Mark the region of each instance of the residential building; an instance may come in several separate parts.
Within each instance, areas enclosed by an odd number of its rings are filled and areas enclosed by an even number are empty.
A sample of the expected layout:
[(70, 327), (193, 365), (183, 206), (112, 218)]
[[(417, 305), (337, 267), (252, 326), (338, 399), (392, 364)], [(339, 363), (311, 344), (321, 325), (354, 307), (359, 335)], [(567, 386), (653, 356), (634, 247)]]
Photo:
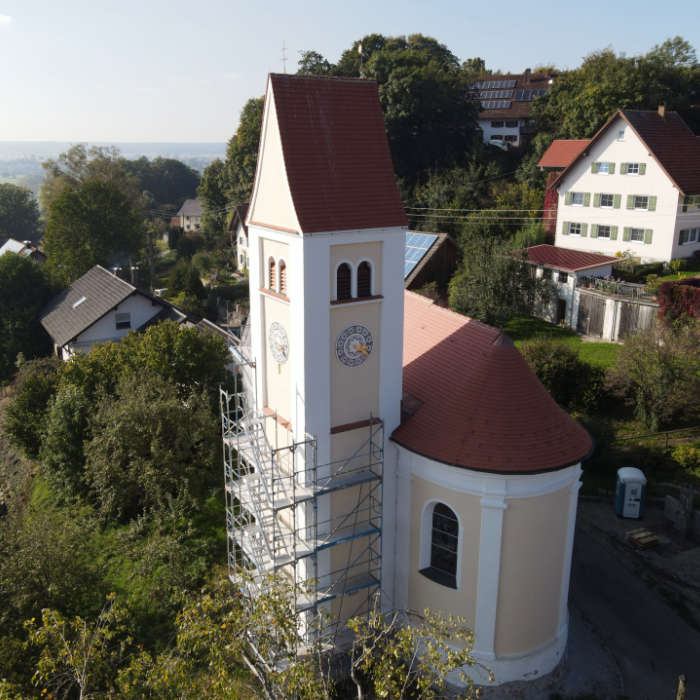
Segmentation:
[(176, 215), (180, 227), (186, 232), (195, 232), (201, 230), (201, 222), (203, 210), (200, 199), (186, 199)]
[[(700, 250), (700, 142), (678, 114), (661, 108), (657, 111), (617, 110), (589, 142), (572, 142), (578, 152), (550, 184), (558, 193), (556, 235), (555, 242), (557, 246), (611, 255), (628, 254), (648, 262), (690, 257)], [(555, 142), (553, 149), (561, 149), (563, 144)]]
[(551, 281), (556, 291), (556, 296), (540, 309), (538, 315), (548, 321), (576, 328), (577, 322), (577, 305), (575, 293), (581, 278), (610, 277), (616, 258), (587, 252), (567, 249), (544, 244), (529, 247), (526, 252), (526, 262), (534, 268), (535, 277)]
[(555, 74), (548, 71), (533, 72), (529, 69), (522, 74), (497, 74), (487, 75), (471, 85), (468, 93), (471, 100), (480, 103), (478, 125), (482, 132), (484, 142), (504, 148), (522, 146), (530, 135), (529, 127), (533, 100), (546, 94), (554, 80)]
[[(375, 80), (274, 74), (268, 78), (261, 132), (261, 146), (249, 210), (250, 324), (237, 351), (239, 387), (233, 395), (222, 391), (229, 575), (239, 585), (243, 568), (249, 592), (265, 585), (270, 571), (309, 585), (294, 600), (310, 642), (319, 611), (329, 616), (330, 642), (342, 646), (344, 620), (370, 611), (376, 593), (383, 609), (421, 610), (428, 607), (464, 617), (474, 632), (474, 657), (495, 673), (496, 683), (534, 678), (550, 672), (562, 657), (567, 641), (569, 580), (581, 463), (593, 447), (589, 434), (554, 402), (510, 340), (498, 330), (448, 310), (405, 288), (407, 222), (396, 183)], [(482, 670), (469, 668), (479, 682), (489, 682)]]
[(181, 323), (187, 321), (187, 316), (164, 300), (151, 296), (111, 273), (100, 265), (96, 265), (51, 301), (41, 314), (40, 323), (53, 339), (56, 354), (65, 360), (77, 353), (88, 353), (94, 344), (109, 341), (118, 341), (131, 330), (140, 330), (155, 322), (168, 319)]
[(239, 271), (247, 270), (250, 264), (248, 250), (248, 227), (246, 223), (246, 218), (249, 204), (235, 205), (228, 227), (228, 230), (231, 236), (232, 247), (235, 249), (236, 253), (237, 266)]
[(8, 238), (0, 247), (0, 256), (9, 252), (28, 258), (41, 265), (45, 264), (46, 258), (45, 254), (29, 241), (25, 241), (21, 242), (12, 238)]

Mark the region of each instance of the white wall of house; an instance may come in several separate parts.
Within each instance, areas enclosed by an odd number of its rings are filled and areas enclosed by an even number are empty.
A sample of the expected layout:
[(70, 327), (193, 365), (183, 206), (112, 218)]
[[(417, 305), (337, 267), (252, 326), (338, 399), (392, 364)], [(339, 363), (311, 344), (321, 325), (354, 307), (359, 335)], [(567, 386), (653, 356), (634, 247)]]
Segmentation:
[[(525, 120), (521, 119), (512, 119), (501, 118), (497, 119), (478, 119), (479, 128), (482, 130), (484, 143), (489, 143), (497, 145), (502, 145), (506, 143), (512, 146), (520, 146), (520, 130), (523, 125)], [(497, 139), (492, 139), (492, 136), (500, 136), (503, 138)], [(512, 125), (506, 127), (506, 123)]]
[[(138, 328), (159, 313), (162, 308), (160, 304), (154, 302), (138, 293), (134, 293), (83, 332), (74, 340), (62, 347), (60, 355), (65, 360), (77, 353), (88, 353), (95, 343), (114, 341), (118, 341), (122, 338), (131, 330)], [(129, 314), (129, 328), (117, 328), (117, 314)], [(121, 317), (122, 321), (127, 320)]]
[[(578, 297), (575, 292), (582, 277), (607, 277), (612, 275), (612, 263), (576, 272), (563, 271), (552, 268), (546, 268), (551, 270), (551, 280), (555, 286), (557, 294), (550, 302), (550, 304), (536, 310), (536, 315), (550, 322), (562, 322), (567, 326), (575, 329), (578, 317)], [(566, 315), (564, 320), (558, 318), (558, 300), (566, 301)], [(535, 277), (539, 279), (545, 275), (545, 267), (540, 265), (536, 268)]]
[(237, 265), (239, 270), (248, 269), (250, 268), (248, 237), (240, 220), (239, 220), (236, 227), (235, 236), (237, 255)]
[[(700, 227), (700, 210), (680, 215), (682, 200), (678, 190), (645, 146), (623, 119), (618, 117), (584, 157), (573, 167), (560, 184), (555, 245), (610, 255), (626, 252), (645, 261), (670, 261), (673, 257), (688, 256), (699, 246), (677, 246), (679, 229), (692, 225)], [(646, 209), (628, 209), (628, 199), (635, 196), (656, 198), (654, 211), (653, 204)], [(626, 227), (652, 232), (643, 236), (643, 240), (624, 240)], [(644, 174), (622, 174), (622, 163), (644, 164)], [(595, 206), (596, 195), (613, 194), (613, 206)], [(593, 163), (614, 163), (614, 173), (593, 172)], [(584, 204), (567, 203), (568, 192), (585, 194)], [(593, 226), (611, 226), (610, 237), (595, 236)], [(579, 236), (567, 232), (569, 222), (585, 224)]]
[(198, 231), (201, 229), (201, 216), (187, 216), (183, 215), (179, 217), (181, 226), (185, 232)]

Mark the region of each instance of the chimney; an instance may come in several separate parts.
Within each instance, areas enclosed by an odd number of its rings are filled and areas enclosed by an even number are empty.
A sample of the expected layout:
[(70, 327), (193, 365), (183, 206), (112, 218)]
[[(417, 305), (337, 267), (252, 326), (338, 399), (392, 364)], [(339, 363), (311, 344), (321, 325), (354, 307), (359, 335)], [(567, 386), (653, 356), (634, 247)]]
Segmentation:
[(530, 82), (531, 69), (530, 68), (526, 68), (524, 72), (525, 80), (526, 82)]
[(665, 104), (663, 104), (658, 106), (658, 114), (661, 118), (665, 118), (666, 108)]

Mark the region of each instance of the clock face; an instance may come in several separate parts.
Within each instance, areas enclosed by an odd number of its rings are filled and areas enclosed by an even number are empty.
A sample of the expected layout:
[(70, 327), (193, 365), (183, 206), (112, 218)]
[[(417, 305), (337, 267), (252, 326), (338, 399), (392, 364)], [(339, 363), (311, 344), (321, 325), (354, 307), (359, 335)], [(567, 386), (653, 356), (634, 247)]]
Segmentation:
[(289, 354), (289, 343), (286, 331), (282, 325), (278, 322), (274, 322), (270, 325), (269, 334), (269, 345), (271, 353), (276, 362), (283, 364), (288, 360)]
[(357, 324), (349, 326), (340, 333), (336, 342), (336, 354), (339, 360), (344, 364), (348, 366), (357, 366), (365, 362), (372, 350), (373, 346), (373, 341), (371, 333), (365, 326)]

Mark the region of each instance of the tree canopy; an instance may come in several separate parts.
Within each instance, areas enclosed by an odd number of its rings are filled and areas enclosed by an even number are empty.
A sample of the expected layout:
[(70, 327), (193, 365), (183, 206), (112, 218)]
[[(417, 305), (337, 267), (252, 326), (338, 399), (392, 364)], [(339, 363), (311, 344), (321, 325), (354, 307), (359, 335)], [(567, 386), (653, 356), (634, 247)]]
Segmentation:
[(134, 255), (139, 251), (143, 243), (143, 227), (141, 218), (128, 194), (115, 181), (91, 180), (66, 185), (52, 198), (48, 208), (44, 246), (47, 257), (47, 268), (56, 280), (67, 285), (97, 264), (107, 265), (111, 256), (119, 253)]
[(27, 360), (50, 352), (51, 346), (50, 338), (41, 326), (39, 320), (39, 314), (42, 308), (51, 298), (53, 291), (42, 268), (30, 260), (11, 253), (0, 256), (0, 380), (7, 378), (14, 370), (18, 354), (22, 353)]
[(177, 159), (158, 157), (152, 160), (144, 157), (135, 160), (121, 159), (122, 166), (127, 174), (136, 180), (143, 199), (147, 199), (147, 206), (151, 211), (170, 212), (175, 213), (187, 198), (194, 198), (200, 181), (200, 176), (195, 170)]
[(39, 208), (34, 196), (30, 190), (7, 183), (0, 183), (0, 240), (6, 237), (21, 241), (28, 240), (36, 241), (39, 236)]

